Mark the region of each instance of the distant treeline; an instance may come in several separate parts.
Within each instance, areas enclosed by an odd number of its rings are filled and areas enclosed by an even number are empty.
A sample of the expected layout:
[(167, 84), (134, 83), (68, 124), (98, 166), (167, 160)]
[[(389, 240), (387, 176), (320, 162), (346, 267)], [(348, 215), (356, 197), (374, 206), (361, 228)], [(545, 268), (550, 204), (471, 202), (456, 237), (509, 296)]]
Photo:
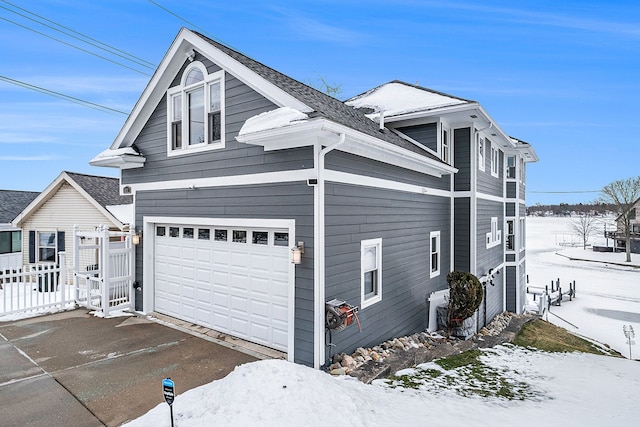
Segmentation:
[(542, 216), (568, 216), (574, 214), (582, 214), (587, 213), (593, 216), (602, 216), (609, 215), (615, 211), (614, 205), (598, 202), (586, 203), (573, 204), (561, 203), (558, 205), (546, 205), (538, 204), (527, 207), (527, 215)]

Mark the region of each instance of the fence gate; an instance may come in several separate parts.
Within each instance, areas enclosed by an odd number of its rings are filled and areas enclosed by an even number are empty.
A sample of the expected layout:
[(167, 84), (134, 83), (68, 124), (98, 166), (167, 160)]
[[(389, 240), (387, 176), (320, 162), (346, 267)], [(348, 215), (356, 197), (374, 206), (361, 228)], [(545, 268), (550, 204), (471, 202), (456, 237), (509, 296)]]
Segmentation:
[(80, 231), (76, 225), (74, 229), (74, 285), (77, 303), (91, 309), (102, 311), (104, 316), (108, 316), (110, 311), (124, 309), (134, 309), (135, 305), (133, 288), (135, 263), (134, 259), (135, 249), (132, 242), (132, 232), (111, 232), (104, 224), (95, 231)]

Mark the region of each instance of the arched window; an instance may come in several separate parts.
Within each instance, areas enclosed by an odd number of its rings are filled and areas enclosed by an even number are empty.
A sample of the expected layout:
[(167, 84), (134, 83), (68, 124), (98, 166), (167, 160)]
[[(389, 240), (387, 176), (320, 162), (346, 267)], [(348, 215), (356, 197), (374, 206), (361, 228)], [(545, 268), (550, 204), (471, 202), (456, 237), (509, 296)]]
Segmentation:
[(196, 61), (189, 65), (183, 73), (180, 85), (169, 89), (167, 93), (168, 139), (168, 154), (173, 155), (224, 147), (224, 98), (224, 72), (220, 71), (209, 74), (203, 64)]

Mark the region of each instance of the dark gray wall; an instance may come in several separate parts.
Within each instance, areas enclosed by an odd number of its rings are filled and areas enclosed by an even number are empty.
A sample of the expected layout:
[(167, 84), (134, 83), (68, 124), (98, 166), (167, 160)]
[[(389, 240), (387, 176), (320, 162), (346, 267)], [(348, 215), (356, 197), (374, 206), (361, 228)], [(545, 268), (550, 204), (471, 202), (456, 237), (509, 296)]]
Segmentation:
[(485, 171), (477, 170), (477, 191), (483, 193), (495, 196), (503, 196), (504, 158), (504, 154), (501, 150), (499, 153), (498, 178), (491, 175), (491, 165), (490, 161), (491, 157), (491, 145), (496, 143), (487, 138), (485, 144)]
[[(313, 189), (303, 182), (289, 184), (259, 185), (248, 187), (232, 187), (206, 188), (191, 190), (174, 190), (138, 192), (136, 196), (136, 226), (142, 227), (143, 216), (238, 218), (290, 219), (296, 220), (296, 239), (305, 242), (305, 251), (302, 264), (296, 266), (295, 329), (295, 361), (313, 366), (313, 278), (314, 228)], [(142, 246), (138, 244), (136, 254), (136, 280), (144, 287), (142, 272), (143, 265)]]
[(453, 166), (457, 168), (458, 170), (454, 177), (454, 191), (469, 191), (471, 188), (471, 165), (475, 166), (475, 162), (471, 162), (471, 129), (469, 128), (454, 129), (454, 154), (453, 158), (454, 162)]
[(450, 190), (450, 175), (444, 175), (440, 178), (409, 170), (385, 163), (370, 160), (351, 154), (335, 150), (328, 153), (325, 158), (325, 165), (327, 169), (400, 182), (432, 188), (437, 189), (446, 190)]
[(469, 272), (470, 268), (470, 198), (455, 198), (454, 203), (454, 270)]
[(516, 308), (516, 296), (517, 270), (515, 266), (508, 266), (505, 268), (506, 272), (506, 310), (511, 312), (515, 312)]
[(438, 149), (437, 144), (437, 123), (430, 123), (428, 124), (424, 124), (412, 126), (397, 128), (396, 129), (411, 138), (437, 153)]
[[(450, 263), (450, 232), (449, 227), (450, 199), (419, 194), (373, 189), (346, 185), (326, 184), (326, 300), (336, 298), (360, 306), (360, 267), (361, 241), (367, 239), (382, 238), (382, 301), (361, 310), (358, 315), (362, 326), (361, 333), (355, 325), (332, 334), (334, 345), (332, 352), (351, 352), (360, 346), (376, 345), (390, 338), (409, 334), (426, 328), (426, 298), (431, 292), (447, 288), (446, 278)], [(429, 279), (429, 232), (441, 231), (441, 261), (440, 276)]]
[(504, 279), (501, 277), (504, 273), (504, 269), (499, 270), (500, 274), (496, 276), (493, 281), (493, 286), (489, 284), (486, 287), (486, 301), (487, 323), (491, 322), (494, 317), (504, 311), (503, 302), (504, 288), (503, 283)]
[[(477, 199), (477, 206), (477, 271), (479, 275), (485, 274), (489, 268), (494, 268), (501, 263), (504, 258), (504, 240), (506, 237), (504, 227), (504, 208), (502, 203), (481, 199)], [(491, 232), (491, 217), (498, 217), (498, 229), (502, 231), (501, 243), (496, 246), (489, 248), (486, 247), (486, 233)]]

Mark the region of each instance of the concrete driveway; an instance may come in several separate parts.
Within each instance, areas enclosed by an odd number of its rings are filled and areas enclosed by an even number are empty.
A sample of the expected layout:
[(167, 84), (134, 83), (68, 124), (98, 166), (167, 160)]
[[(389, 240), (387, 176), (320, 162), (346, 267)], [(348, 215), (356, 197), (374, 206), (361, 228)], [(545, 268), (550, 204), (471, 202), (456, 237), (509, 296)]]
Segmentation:
[(149, 320), (137, 317), (98, 318), (82, 309), (0, 324), (0, 404), (2, 408), (2, 425), (57, 426), (116, 426), (138, 417), (163, 401), (161, 380), (169, 376), (175, 383), (176, 395), (225, 376), (240, 364), (255, 361), (256, 357)]

